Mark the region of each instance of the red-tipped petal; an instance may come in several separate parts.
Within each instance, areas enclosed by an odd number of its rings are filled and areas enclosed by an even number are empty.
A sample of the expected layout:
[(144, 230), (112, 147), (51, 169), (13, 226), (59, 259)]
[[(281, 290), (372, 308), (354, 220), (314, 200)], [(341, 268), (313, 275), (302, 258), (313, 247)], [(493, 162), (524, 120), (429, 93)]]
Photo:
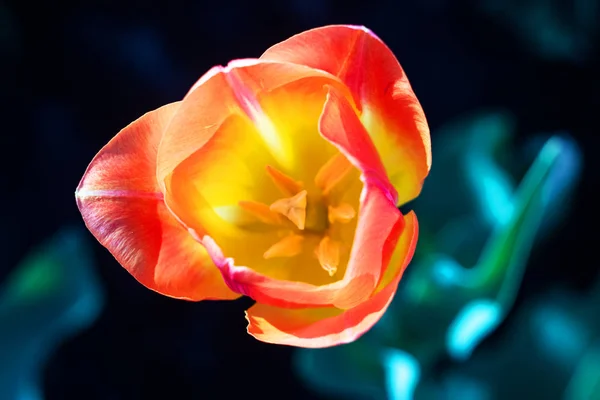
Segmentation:
[(397, 263), (389, 270), (393, 274), (390, 280), (380, 287), (372, 297), (351, 309), (341, 310), (333, 307), (319, 308), (293, 309), (279, 308), (262, 304), (256, 304), (247, 311), (248, 333), (259, 340), (270, 343), (310, 348), (323, 348), (353, 342), (372, 327), (382, 316), (391, 302), (404, 271), (411, 259), (415, 249), (418, 233), (418, 227), (416, 216), (411, 212), (405, 216), (404, 230), (398, 243), (392, 261)]
[(389, 181), (377, 150), (367, 132), (346, 97), (336, 88), (329, 86), (327, 97), (319, 123), (319, 130), (322, 135), (339, 149), (361, 172), (363, 180), (370, 181), (380, 186), (392, 200), (395, 204), (397, 200), (397, 193)]
[(368, 131), (380, 155), (387, 172), (399, 195), (399, 203), (405, 203), (418, 195), (431, 166), (431, 146), (428, 126), (422, 109), (401, 66), (389, 48), (374, 34), (364, 27), (341, 25), (336, 25), (313, 29), (296, 35), (270, 48), (262, 55), (260, 59), (290, 62), (324, 70), (338, 77), (350, 88), (358, 108), (362, 111), (361, 119)]
[(240, 296), (227, 288), (214, 264), (201, 244), (195, 241), (170, 213), (163, 202), (163, 196), (156, 182), (156, 164), (157, 148), (166, 127), (181, 104), (173, 103), (146, 114), (125, 128), (103, 148), (91, 162), (76, 191), (77, 203), (86, 225), (90, 231), (137, 280), (149, 288), (167, 296), (191, 300), (214, 299), (233, 299)]

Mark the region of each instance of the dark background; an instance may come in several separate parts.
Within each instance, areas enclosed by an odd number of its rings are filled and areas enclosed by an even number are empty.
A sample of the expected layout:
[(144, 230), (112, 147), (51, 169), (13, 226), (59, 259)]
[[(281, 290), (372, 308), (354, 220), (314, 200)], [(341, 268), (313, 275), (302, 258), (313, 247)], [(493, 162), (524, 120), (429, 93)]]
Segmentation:
[[(17, 0), (1, 3), (2, 61), (0, 67), (2, 126), (2, 180), (0, 245), (4, 260), (0, 268), (0, 282), (30, 249), (66, 224), (83, 224), (74, 200), (74, 190), (92, 156), (118, 131), (145, 112), (182, 98), (190, 86), (210, 67), (237, 58), (258, 57), (266, 48), (302, 30), (332, 23), (362, 24), (370, 28), (388, 44), (404, 67), (426, 113), (432, 131), (433, 165), (435, 169), (435, 129), (454, 117), (473, 110), (501, 106), (516, 115), (520, 141), (540, 132), (568, 131), (583, 148), (584, 170), (569, 219), (542, 249), (534, 253), (518, 298), (534, 293), (553, 281), (584, 291), (598, 273), (596, 216), (599, 162), (597, 116), (600, 109), (600, 58), (593, 48), (575, 60), (549, 57), (534, 50), (512, 22), (482, 11), (479, 1), (424, 0), (404, 1), (343, 1), (333, 0), (156, 2), (161, 6), (151, 6), (145, 1), (28, 2)], [(106, 250), (96, 243), (94, 250), (107, 301), (102, 314), (93, 327), (60, 346), (45, 368), (44, 389), (47, 399), (211, 399), (215, 398), (316, 399), (295, 377), (290, 364), (291, 348), (262, 344), (246, 334), (243, 311), (251, 301), (190, 303), (166, 298), (145, 289), (115, 262)], [(577, 25), (567, 2), (553, 2), (557, 13), (569, 24)], [(590, 33), (591, 42), (597, 39), (597, 31)]]

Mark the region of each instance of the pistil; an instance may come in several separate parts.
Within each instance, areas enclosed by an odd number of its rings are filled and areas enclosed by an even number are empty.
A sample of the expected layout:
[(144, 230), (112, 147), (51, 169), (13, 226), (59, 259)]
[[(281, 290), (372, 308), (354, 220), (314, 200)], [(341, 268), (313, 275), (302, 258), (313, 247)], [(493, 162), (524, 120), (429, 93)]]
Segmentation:
[(271, 204), (270, 209), (272, 211), (278, 212), (286, 217), (298, 227), (298, 229), (303, 230), (305, 226), (306, 217), (307, 195), (307, 191), (305, 189), (292, 197), (280, 199)]

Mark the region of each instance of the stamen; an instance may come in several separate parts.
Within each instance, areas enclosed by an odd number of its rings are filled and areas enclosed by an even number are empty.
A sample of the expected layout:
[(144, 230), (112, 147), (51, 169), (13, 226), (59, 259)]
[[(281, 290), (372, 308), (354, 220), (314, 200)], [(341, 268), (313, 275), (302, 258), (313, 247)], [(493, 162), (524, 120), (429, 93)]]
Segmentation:
[(301, 253), (302, 249), (302, 245), (304, 238), (303, 236), (293, 234), (283, 238), (278, 242), (271, 246), (263, 255), (264, 259), (269, 259), (277, 257), (292, 257), (297, 255)]
[(346, 203), (343, 203), (337, 206), (328, 206), (328, 219), (330, 223), (334, 223), (334, 222), (338, 221), (342, 223), (347, 223), (351, 221), (356, 215), (354, 208), (350, 204)]
[(287, 175), (271, 166), (267, 165), (266, 169), (268, 174), (269, 174), (275, 184), (282, 193), (287, 196), (292, 196), (300, 192), (303, 188), (303, 182), (296, 181)]
[(266, 224), (275, 225), (281, 224), (283, 221), (280, 215), (272, 211), (268, 205), (262, 203), (251, 201), (240, 201), (238, 204), (240, 208), (241, 208), (251, 214), (261, 222)]
[(303, 230), (305, 226), (306, 216), (307, 195), (307, 191), (304, 190), (292, 197), (281, 199), (276, 201), (270, 206), (270, 210), (281, 213), (285, 216), (299, 228), (297, 229)]
[(327, 236), (322, 238), (319, 244), (315, 250), (315, 253), (323, 269), (328, 272), (329, 276), (333, 276), (336, 272), (339, 264), (340, 254), (340, 243), (331, 239)]
[(321, 189), (323, 194), (325, 195), (351, 171), (352, 166), (345, 156), (340, 153), (338, 153), (325, 163), (316, 174), (315, 181), (316, 186)]

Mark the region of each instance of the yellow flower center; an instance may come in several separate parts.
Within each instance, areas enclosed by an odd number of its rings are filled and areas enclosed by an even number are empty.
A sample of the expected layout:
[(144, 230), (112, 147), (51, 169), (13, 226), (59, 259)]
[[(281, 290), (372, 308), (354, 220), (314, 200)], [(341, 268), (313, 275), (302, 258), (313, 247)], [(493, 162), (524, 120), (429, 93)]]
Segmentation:
[(279, 257), (295, 257), (303, 252), (307, 243), (307, 238), (311, 236), (319, 238), (318, 244), (314, 249), (314, 253), (323, 269), (332, 277), (336, 272), (340, 261), (341, 252), (350, 250), (339, 241), (333, 238), (332, 231), (337, 224), (346, 224), (355, 218), (356, 212), (352, 205), (342, 202), (336, 201), (336, 196), (330, 196), (332, 189), (340, 184), (352, 169), (352, 165), (341, 153), (337, 153), (319, 169), (314, 179), (314, 185), (310, 185), (312, 191), (306, 190), (304, 182), (298, 181), (271, 166), (266, 166), (266, 172), (284, 197), (276, 199), (270, 204), (266, 204), (252, 201), (239, 201), (239, 206), (247, 212), (251, 213), (261, 223), (276, 227), (279, 231), (280, 239), (264, 250), (263, 259), (269, 259)]

